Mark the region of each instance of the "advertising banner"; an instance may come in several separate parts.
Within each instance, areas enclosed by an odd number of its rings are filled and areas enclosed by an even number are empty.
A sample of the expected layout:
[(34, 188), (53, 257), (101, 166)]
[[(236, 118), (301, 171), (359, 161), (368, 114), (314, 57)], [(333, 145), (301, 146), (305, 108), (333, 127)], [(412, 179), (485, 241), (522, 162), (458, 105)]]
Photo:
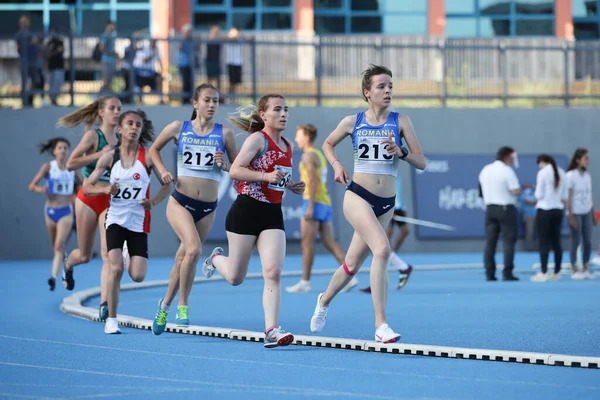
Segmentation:
[[(495, 155), (491, 154), (483, 155), (427, 154), (428, 166), (425, 171), (413, 170), (413, 190), (414, 210), (408, 210), (408, 215), (415, 218), (448, 225), (455, 227), (456, 231), (448, 231), (416, 225), (414, 228), (419, 239), (457, 238), (485, 238), (484, 223), (485, 207), (482, 199), (479, 194), (478, 176), (483, 167), (495, 160)], [(524, 185), (528, 184), (534, 187), (538, 170), (536, 163), (537, 155), (524, 155), (518, 154), (519, 168), (515, 168), (522, 190)], [(552, 155), (555, 159), (558, 166), (566, 170), (568, 159), (563, 155)], [(566, 217), (563, 226), (563, 234), (568, 232)], [(519, 237), (522, 237), (522, 224), (520, 224)]]

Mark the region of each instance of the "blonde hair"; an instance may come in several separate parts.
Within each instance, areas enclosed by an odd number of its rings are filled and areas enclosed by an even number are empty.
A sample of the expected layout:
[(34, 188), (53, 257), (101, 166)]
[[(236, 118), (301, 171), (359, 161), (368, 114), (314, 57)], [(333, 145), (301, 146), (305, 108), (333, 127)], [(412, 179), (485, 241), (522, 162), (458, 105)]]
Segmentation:
[(82, 123), (85, 123), (85, 128), (90, 129), (93, 125), (100, 124), (102, 120), (98, 112), (103, 109), (109, 99), (118, 99), (118, 97), (112, 96), (102, 97), (90, 104), (72, 113), (62, 117), (58, 120), (57, 127), (61, 127), (72, 128), (76, 127)]
[(269, 99), (274, 98), (286, 99), (281, 94), (268, 94), (261, 97), (258, 103), (258, 106), (251, 105), (239, 107), (236, 111), (228, 116), (228, 121), (234, 126), (250, 134), (264, 129), (265, 123), (261, 117), (260, 112), (267, 111)]

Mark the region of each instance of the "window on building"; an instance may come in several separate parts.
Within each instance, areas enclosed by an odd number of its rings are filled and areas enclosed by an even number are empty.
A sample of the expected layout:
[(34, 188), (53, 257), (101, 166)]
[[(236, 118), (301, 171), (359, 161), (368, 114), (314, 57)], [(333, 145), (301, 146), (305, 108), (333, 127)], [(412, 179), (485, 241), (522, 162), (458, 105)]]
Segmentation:
[[(455, 0), (446, 2), (446, 36), (458, 38), (476, 37), (517, 36), (555, 36), (554, 26), (555, 20), (555, 0)], [(460, 24), (465, 21), (465, 25)]]
[[(290, 30), (294, 29), (293, 23), (294, 21), (293, 15), (294, 5), (292, 0), (193, 0), (192, 7), (194, 26), (194, 30), (207, 31), (214, 22), (219, 23), (222, 29), (226, 30), (233, 26), (237, 26), (242, 30)], [(216, 21), (205, 16), (218, 16)]]
[[(151, 8), (151, 0), (13, 0), (0, 0), (0, 22), (11, 17), (12, 13), (19, 14), (30, 14), (32, 30), (39, 31), (48, 31), (50, 27), (54, 27), (62, 33), (70, 33), (93, 35), (103, 33), (105, 23), (109, 19), (117, 22), (117, 33), (125, 35), (141, 30), (149, 31), (151, 24), (150, 18)], [(0, 26), (0, 31), (4, 27), (12, 29), (17, 22)]]
[(28, 16), (30, 20), (30, 31), (35, 32), (43, 32), (43, 10), (35, 11), (31, 10), (23, 11), (14, 10), (16, 11), (0, 11), (0, 38), (6, 38), (13, 39), (19, 29), (19, 20), (22, 15)]
[(595, 40), (600, 39), (600, 16), (598, 13), (600, 6), (600, 0), (572, 0), (572, 11), (573, 17), (574, 35), (577, 40)]
[(150, 10), (118, 10), (116, 20), (118, 36), (128, 36), (138, 32), (150, 32)]
[(372, 33), (415, 35), (425, 35), (427, 31), (427, 8), (428, 0), (413, 0), (409, 1), (387, 0), (370, 1), (358, 0), (314, 0), (314, 24), (316, 33), (323, 34), (355, 33), (359, 34)]

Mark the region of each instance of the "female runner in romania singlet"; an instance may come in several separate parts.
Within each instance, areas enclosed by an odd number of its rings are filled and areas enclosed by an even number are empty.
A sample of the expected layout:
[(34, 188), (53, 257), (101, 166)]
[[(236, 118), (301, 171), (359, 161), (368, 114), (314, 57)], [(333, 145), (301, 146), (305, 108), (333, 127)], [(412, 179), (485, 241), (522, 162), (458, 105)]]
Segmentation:
[[(388, 277), (387, 268), (390, 258), (390, 245), (384, 229), (389, 223), (393, 215), (395, 200), (395, 182), (399, 161), (403, 160), (419, 169), (425, 169), (426, 162), (410, 120), (407, 116), (389, 110), (392, 97), (392, 72), (384, 66), (371, 65), (363, 74), (362, 84), (363, 98), (370, 105), (367, 111), (345, 117), (324, 142), (322, 150), (335, 171), (335, 180), (347, 186), (344, 198), (344, 215), (355, 231), (344, 262), (334, 274), (326, 291), (319, 295), (310, 324), (311, 332), (319, 332), (324, 328), (330, 303), (361, 267), (369, 253), (373, 254), (370, 273), (371, 291), (375, 313), (375, 341), (389, 343), (399, 340), (400, 335), (392, 330), (388, 324), (385, 313), (388, 289)], [(336, 156), (335, 148), (346, 136), (351, 136), (354, 155), (354, 175), (349, 183), (347, 171)], [(402, 138), (407, 142), (410, 151), (403, 146)]]
[(230, 163), (226, 161), (225, 152), (231, 163), (237, 155), (236, 139), (232, 129), (215, 122), (214, 117), (219, 105), (219, 91), (211, 84), (202, 84), (195, 89), (192, 100), (194, 110), (189, 121), (174, 121), (164, 128), (149, 151), (153, 161), (164, 182), (174, 181), (174, 177), (164, 164), (160, 152), (171, 141), (177, 142), (177, 178), (175, 190), (170, 197), (167, 204), (167, 219), (181, 242), (176, 255), (165, 297), (159, 300), (152, 330), (155, 335), (160, 335), (165, 329), (170, 308), (175, 297), (179, 291), (179, 299), (175, 321), (178, 326), (189, 326), (188, 302), (196, 272), (196, 265), (201, 255), (202, 247), (214, 223), (219, 193), (219, 184), (225, 171), (229, 170)]

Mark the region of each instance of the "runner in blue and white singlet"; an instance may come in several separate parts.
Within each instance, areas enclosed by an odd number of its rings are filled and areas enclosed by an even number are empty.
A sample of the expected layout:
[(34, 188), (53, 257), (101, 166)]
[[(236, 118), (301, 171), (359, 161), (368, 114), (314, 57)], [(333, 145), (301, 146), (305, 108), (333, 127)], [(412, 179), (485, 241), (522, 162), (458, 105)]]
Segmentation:
[(168, 288), (164, 298), (160, 299), (152, 330), (154, 334), (159, 335), (165, 330), (170, 305), (179, 291), (179, 300), (175, 322), (180, 326), (189, 326), (188, 307), (188, 300), (195, 276), (196, 266), (201, 254), (202, 246), (214, 222), (220, 190), (221, 181), (227, 186), (229, 182), (227, 172), (237, 153), (236, 139), (232, 129), (216, 123), (213, 119), (219, 106), (219, 91), (211, 84), (203, 84), (195, 88), (192, 100), (194, 109), (190, 120), (172, 122), (164, 128), (149, 151), (163, 182), (176, 181), (173, 175), (164, 164), (160, 152), (170, 141), (177, 142), (177, 165), (176, 186), (167, 203), (167, 219), (180, 240), (181, 244), (176, 254)]
[[(49, 162), (44, 163), (30, 184), (29, 189), (35, 192), (46, 194), (45, 211), (45, 221), (54, 251), (54, 256), (52, 264), (52, 275), (47, 281), (50, 291), (54, 290), (61, 262), (65, 255), (65, 245), (73, 224), (73, 194), (76, 186), (81, 184), (82, 179), (80, 173), (66, 169), (67, 159), (70, 149), (70, 142), (64, 138), (54, 138), (40, 145), (40, 153), (51, 153), (55, 159)], [(45, 180), (45, 186), (38, 186), (38, 182)]]
[[(355, 231), (343, 264), (334, 274), (326, 291), (320, 294), (310, 323), (312, 332), (319, 332), (324, 328), (330, 303), (361, 267), (369, 253), (373, 254), (370, 273), (371, 291), (375, 312), (375, 341), (389, 343), (399, 340), (400, 335), (392, 330), (387, 322), (385, 310), (387, 301), (388, 283), (387, 267), (390, 259), (391, 249), (384, 229), (391, 221), (395, 203), (395, 183), (399, 161), (404, 160), (416, 168), (425, 169), (426, 162), (410, 120), (407, 115), (401, 115), (389, 109), (392, 98), (392, 72), (384, 66), (371, 65), (363, 73), (362, 86), (363, 98), (370, 105), (367, 111), (345, 117), (323, 143), (323, 152), (335, 171), (335, 180), (347, 186), (343, 207), (345, 216)], [(335, 148), (347, 135), (352, 137), (354, 157), (354, 174), (350, 182), (347, 172), (336, 155)], [(404, 147), (403, 140), (409, 148)]]

